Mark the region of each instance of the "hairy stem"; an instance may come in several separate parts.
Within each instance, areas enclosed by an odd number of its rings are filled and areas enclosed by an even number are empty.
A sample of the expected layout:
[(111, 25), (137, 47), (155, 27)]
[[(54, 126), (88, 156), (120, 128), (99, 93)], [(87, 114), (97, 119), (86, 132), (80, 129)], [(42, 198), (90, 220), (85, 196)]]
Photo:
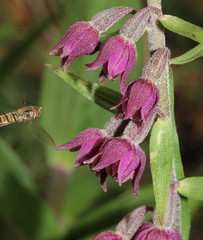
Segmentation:
[[(150, 22), (151, 26), (150, 27), (147, 31), (148, 35), (149, 49), (151, 53), (161, 48), (165, 47), (165, 39), (164, 30), (162, 26), (161, 25), (158, 20), (159, 16), (155, 13), (154, 13), (151, 18)], [(161, 10), (161, 0), (147, 0), (148, 6), (152, 6), (157, 8)]]
[[(176, 175), (178, 180), (184, 178), (184, 175), (182, 163), (179, 150), (179, 143), (176, 128), (174, 116), (174, 97), (173, 80), (172, 69), (169, 73), (170, 68), (167, 67), (164, 77), (160, 80), (159, 84), (160, 94), (160, 98), (159, 109), (165, 117), (166, 118), (170, 119), (174, 133), (173, 132), (174, 138), (174, 145), (172, 150), (173, 152), (173, 158), (175, 170)], [(153, 14), (150, 24), (150, 28), (147, 30), (150, 54), (159, 49), (165, 47), (165, 37), (163, 28), (159, 25), (158, 16), (159, 15)], [(181, 230), (181, 233), (184, 240), (188, 240), (189, 236), (190, 226), (190, 216), (189, 212), (188, 201), (186, 198), (180, 197), (181, 208), (180, 212), (177, 217), (176, 222)], [(148, 6), (158, 7), (161, 11), (161, 0), (147, 0)], [(165, 214), (167, 215), (167, 210)], [(171, 216), (164, 216), (169, 217)], [(156, 201), (157, 203), (157, 198)], [(157, 208), (158, 210), (158, 205)]]

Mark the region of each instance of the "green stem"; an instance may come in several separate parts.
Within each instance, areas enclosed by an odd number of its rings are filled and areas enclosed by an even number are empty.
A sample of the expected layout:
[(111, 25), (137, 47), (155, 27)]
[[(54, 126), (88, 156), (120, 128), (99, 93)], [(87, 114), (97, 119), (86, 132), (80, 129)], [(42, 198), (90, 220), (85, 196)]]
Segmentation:
[[(151, 28), (147, 30), (148, 35), (149, 49), (151, 53), (161, 48), (165, 47), (165, 37), (163, 28), (159, 22), (158, 20), (159, 16), (155, 13), (154, 13), (151, 18), (150, 22), (152, 27)], [(152, 6), (157, 8), (161, 10), (162, 9), (161, 4), (161, 0), (148, 0), (148, 6)]]
[[(168, 129), (172, 130), (173, 140), (173, 146), (171, 150), (173, 153), (173, 159), (175, 167), (176, 176), (178, 180), (184, 178), (183, 168), (180, 154), (178, 137), (176, 129), (174, 114), (174, 93), (173, 82), (172, 69), (169, 73), (169, 68), (167, 68), (165, 75), (160, 82), (159, 86), (161, 98), (160, 96), (160, 103), (159, 107), (165, 117), (170, 120), (171, 124), (171, 128)], [(151, 54), (158, 49), (165, 47), (165, 38), (164, 31), (160, 25), (158, 21), (158, 17), (155, 13), (151, 20), (151, 28), (147, 31), (148, 35), (149, 49)], [(181, 228), (181, 233), (184, 240), (186, 240), (189, 238), (190, 224), (190, 217), (189, 213), (188, 200), (185, 198), (181, 197), (181, 224), (180, 222)], [(148, 6), (152, 6), (161, 9), (161, 0), (147, 0)], [(159, 183), (156, 182), (161, 178), (157, 179), (156, 175), (153, 171), (152, 165), (151, 168), (152, 174), (153, 183), (154, 191)], [(162, 202), (160, 196), (161, 192), (159, 191), (155, 191), (155, 196), (156, 204)], [(159, 206), (155, 206), (157, 207), (157, 213), (159, 220), (159, 224), (162, 225), (163, 218), (161, 219), (162, 214), (161, 209), (158, 213)], [(157, 152), (162, 152), (163, 149), (157, 149)], [(155, 136), (153, 136), (154, 139), (158, 138), (158, 134)], [(158, 121), (155, 126), (158, 130)], [(150, 159), (151, 163), (152, 164), (152, 161), (157, 161), (153, 159)], [(169, 143), (172, 140), (168, 138)], [(165, 202), (162, 207), (166, 206)], [(167, 156), (163, 156), (164, 160)], [(161, 131), (156, 131), (159, 133)], [(169, 187), (167, 183), (166, 186)], [(152, 140), (149, 141), (153, 142)]]

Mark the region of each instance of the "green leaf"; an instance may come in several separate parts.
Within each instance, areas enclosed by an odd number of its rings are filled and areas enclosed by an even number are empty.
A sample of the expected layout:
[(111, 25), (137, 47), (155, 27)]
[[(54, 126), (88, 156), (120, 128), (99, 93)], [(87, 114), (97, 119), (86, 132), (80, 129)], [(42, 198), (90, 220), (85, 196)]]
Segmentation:
[(163, 17), (159, 18), (159, 20), (162, 24), (163, 26), (169, 30), (178, 34), (189, 38), (200, 43), (203, 43), (203, 29), (200, 27), (190, 23), (177, 17), (169, 15), (163, 15)]
[(189, 177), (191, 178), (186, 178), (180, 181), (178, 186), (177, 187), (177, 191), (183, 196), (194, 199), (199, 200), (203, 200), (203, 177)]
[(180, 56), (169, 60), (169, 62), (170, 64), (174, 64), (178, 65), (187, 63), (192, 61), (198, 58), (203, 56), (203, 44), (200, 44), (198, 45), (192, 49)]
[(98, 84), (81, 78), (69, 72), (65, 72), (62, 70), (56, 67), (49, 65), (45, 65), (49, 68), (55, 73), (59, 76), (67, 83), (70, 85), (81, 94), (89, 100), (90, 100), (97, 104), (105, 109), (114, 113), (117, 111), (113, 110), (110, 110), (111, 107), (117, 105), (121, 97), (121, 94), (109, 88), (101, 86)]
[(173, 155), (173, 130), (171, 122), (168, 118), (167, 120), (158, 119), (154, 125), (152, 131), (150, 141), (150, 162), (152, 175), (153, 185), (156, 203), (158, 220), (160, 225), (162, 225), (165, 212), (166, 205), (170, 182), (171, 171)]
[(177, 135), (175, 119), (174, 112), (174, 87), (173, 76), (173, 72), (171, 68), (169, 70), (169, 93), (170, 101), (171, 119), (173, 127), (173, 131), (174, 147), (173, 152), (174, 150), (174, 162), (175, 166), (176, 178), (179, 180), (184, 178), (184, 173), (181, 158), (180, 152), (178, 135)]
[[(173, 73), (171, 68), (170, 67), (169, 76), (169, 87), (170, 103), (171, 115), (171, 119), (173, 127), (173, 141), (174, 146), (173, 153), (174, 164), (175, 166), (176, 178), (179, 180), (184, 178), (184, 173), (181, 159), (180, 152), (179, 141), (176, 129), (176, 126), (174, 114), (174, 90)], [(188, 202), (188, 199), (184, 197), (181, 197), (181, 234), (183, 238), (183, 240), (187, 240), (189, 239), (190, 227), (190, 214)]]
[(190, 231), (191, 221), (190, 216), (190, 212), (189, 203), (187, 198), (181, 196), (181, 233), (183, 240), (189, 240)]

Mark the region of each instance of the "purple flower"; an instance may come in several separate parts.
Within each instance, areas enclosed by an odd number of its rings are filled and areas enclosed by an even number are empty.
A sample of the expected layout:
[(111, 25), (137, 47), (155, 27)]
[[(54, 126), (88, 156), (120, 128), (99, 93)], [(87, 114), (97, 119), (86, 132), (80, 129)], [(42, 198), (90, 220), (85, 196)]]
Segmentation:
[(80, 152), (77, 157), (75, 165), (75, 167), (78, 167), (85, 164), (85, 161), (89, 160), (95, 156), (95, 154), (97, 154), (99, 150), (106, 138), (105, 136), (105, 132), (101, 130), (92, 128), (89, 128), (79, 133), (77, 136), (67, 143), (63, 145), (56, 148), (58, 150), (63, 150), (65, 149), (69, 151), (75, 151), (80, 150)]
[(159, 91), (155, 84), (145, 79), (139, 79), (134, 81), (133, 81), (127, 85), (125, 93), (121, 99), (118, 105), (114, 106), (112, 109), (119, 107), (119, 111), (117, 112), (124, 114), (124, 120), (129, 119), (140, 122), (145, 122), (154, 111), (159, 101)]
[(91, 169), (96, 172), (97, 172), (100, 177), (100, 181), (102, 188), (106, 191), (106, 187), (105, 180), (108, 174), (111, 177), (116, 179), (120, 186), (125, 182), (130, 179), (131, 179), (134, 187), (134, 191), (137, 196), (139, 196), (139, 183), (142, 173), (144, 169), (146, 160), (145, 155), (141, 148), (139, 146), (135, 146), (132, 142), (126, 139), (117, 137), (119, 138), (113, 138), (106, 140), (100, 149), (98, 153), (94, 158), (94, 161), (91, 161)]
[(89, 164), (91, 169), (100, 179), (100, 183), (104, 191), (107, 191), (106, 184), (105, 180), (108, 175), (113, 178), (115, 178), (120, 185), (127, 180), (131, 179), (134, 187), (134, 191), (139, 197), (139, 183), (142, 173), (144, 169), (146, 160), (145, 155), (141, 148), (139, 146), (135, 146), (132, 142), (126, 139), (117, 137), (108, 139), (106, 137), (105, 131), (90, 128), (83, 131), (70, 141), (63, 145), (56, 148), (57, 150), (61, 150), (65, 149), (71, 151), (75, 151), (80, 150), (80, 151), (77, 157), (75, 167), (78, 167), (82, 165)]
[(117, 7), (105, 10), (95, 15), (90, 22), (77, 22), (71, 26), (63, 37), (50, 52), (50, 54), (54, 54), (62, 58), (62, 62), (61, 67), (64, 67), (64, 72), (74, 59), (79, 56), (84, 55), (88, 55), (93, 53), (98, 45), (100, 40), (100, 34), (108, 30), (112, 25), (123, 17), (128, 14), (133, 14), (136, 12), (132, 8), (124, 7)]
[(145, 223), (139, 230), (134, 240), (150, 240), (154, 239), (159, 240), (182, 240), (182, 236), (181, 235), (178, 231), (178, 230), (172, 228), (170, 229), (161, 229), (155, 226), (151, 223)]
[(77, 57), (83, 55), (87, 55), (93, 53), (99, 43), (100, 39), (100, 35), (98, 30), (91, 25), (91, 23), (87, 22), (77, 22), (69, 28), (65, 35), (63, 37), (50, 52), (50, 54), (56, 54), (54, 55), (59, 56), (62, 58), (62, 62), (61, 66), (66, 70), (73, 60)]
[(92, 63), (87, 65), (90, 67), (86, 71), (91, 71), (96, 69), (102, 65), (103, 65), (103, 68), (100, 74), (100, 78), (99, 79), (100, 83), (103, 83), (107, 77), (114, 83), (115, 79), (121, 75), (121, 91), (123, 92), (124, 90), (127, 78), (130, 73), (135, 65), (137, 60), (137, 54), (136, 47), (134, 43), (129, 41), (125, 38), (121, 36), (116, 36), (106, 41), (102, 47), (97, 59)]

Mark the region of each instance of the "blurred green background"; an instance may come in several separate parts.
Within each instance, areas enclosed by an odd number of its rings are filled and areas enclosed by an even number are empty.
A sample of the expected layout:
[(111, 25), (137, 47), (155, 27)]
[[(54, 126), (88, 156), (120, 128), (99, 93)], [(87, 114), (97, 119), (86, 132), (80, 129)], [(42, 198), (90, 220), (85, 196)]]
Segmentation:
[[(99, 185), (98, 179), (90, 172), (88, 167), (73, 169), (76, 153), (69, 153), (65, 151), (56, 151), (37, 142), (30, 134), (25, 123), (21, 123), (0, 128), (0, 239), (9, 240), (19, 240), (92, 239), (96, 234), (104, 229), (114, 229), (115, 224), (124, 216), (136, 207), (142, 204), (153, 205), (153, 193), (151, 187), (151, 179), (148, 162), (140, 186), (140, 198), (134, 196), (130, 183), (125, 183), (121, 189), (111, 178), (107, 180), (108, 193), (104, 193)], [(48, 63), (56, 66), (60, 66), (60, 59), (47, 55), (71, 24), (77, 21), (89, 21), (94, 14), (104, 9), (122, 5), (130, 6), (138, 10), (145, 6), (146, 1), (131, 0), (75, 0), (0, 0), (0, 113), (16, 110), (25, 101), (26, 105), (34, 105), (43, 107), (42, 115), (38, 121), (41, 125), (53, 138), (57, 145), (63, 144), (87, 127), (103, 128), (106, 121), (113, 115), (85, 99), (43, 65)], [(186, 177), (202, 175), (203, 169), (203, 100), (202, 59), (197, 59), (196, 61), (182, 66), (173, 66), (175, 82), (175, 106), (177, 126), (180, 140), (181, 153)], [(203, 5), (201, 0), (163, 1), (163, 12), (167, 14), (176, 15), (181, 18), (201, 26)], [(172, 50), (172, 57), (179, 56), (197, 44), (190, 40), (166, 31), (167, 45)], [(100, 69), (93, 72), (86, 72), (84, 64), (92, 62), (95, 56), (81, 56), (71, 64), (70, 71), (81, 77), (97, 82)], [(200, 240), (203, 233), (201, 224), (203, 209), (199, 202), (191, 201), (192, 224), (191, 239)], [(138, 63), (128, 79), (132, 80), (140, 76), (141, 70), (149, 55), (147, 48), (147, 40), (145, 36), (137, 43), (138, 53)], [(109, 32), (119, 29), (129, 17), (127, 16), (111, 28)], [(108, 80), (103, 85), (119, 90), (119, 80), (113, 84)], [(142, 146), (148, 155), (148, 138)]]

